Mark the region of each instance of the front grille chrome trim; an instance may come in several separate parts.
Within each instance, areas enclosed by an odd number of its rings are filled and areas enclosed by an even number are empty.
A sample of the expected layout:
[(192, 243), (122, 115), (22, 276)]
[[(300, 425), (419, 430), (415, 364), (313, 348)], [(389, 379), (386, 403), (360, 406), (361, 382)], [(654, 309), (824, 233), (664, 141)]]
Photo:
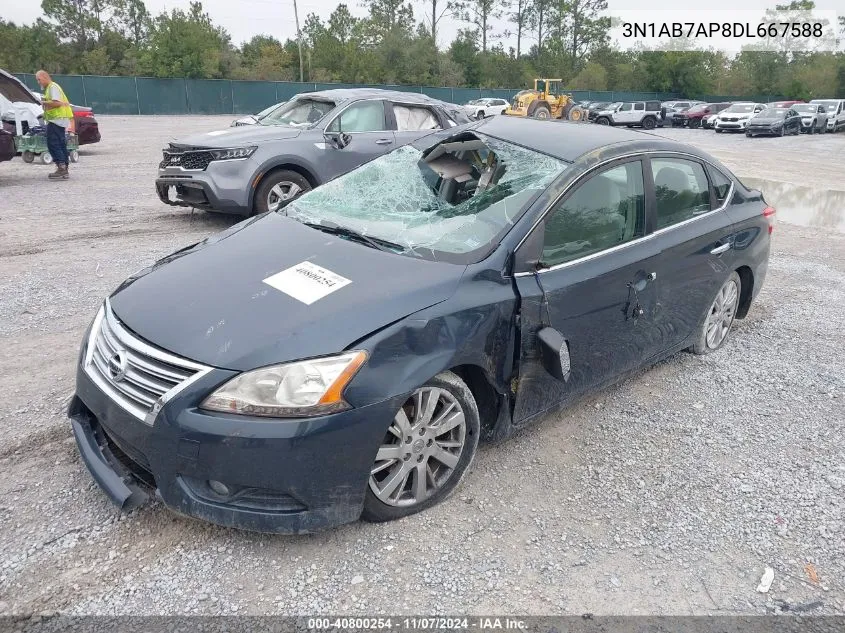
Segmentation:
[[(98, 312), (89, 334), (83, 368), (90, 379), (115, 403), (134, 417), (152, 427), (158, 414), (165, 404), (187, 387), (208, 374), (213, 368), (180, 357), (150, 345), (126, 329), (115, 316), (107, 299)], [(110, 371), (110, 362), (118, 353), (126, 360), (123, 374), (115, 379)]]

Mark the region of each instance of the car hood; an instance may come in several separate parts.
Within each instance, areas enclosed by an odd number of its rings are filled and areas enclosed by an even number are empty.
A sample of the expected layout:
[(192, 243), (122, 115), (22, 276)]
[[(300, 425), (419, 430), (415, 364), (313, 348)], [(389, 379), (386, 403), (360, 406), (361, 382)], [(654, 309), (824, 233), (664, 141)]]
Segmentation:
[(253, 125), (232, 127), (205, 133), (197, 134), (180, 138), (171, 144), (177, 146), (208, 147), (235, 147), (269, 141), (295, 138), (302, 133), (301, 129), (283, 125), (263, 126), (265, 125)]
[(729, 113), (723, 112), (718, 115), (719, 117), (724, 118), (733, 118), (744, 119), (751, 118), (755, 113)]
[(14, 102), (20, 102), (30, 104), (40, 105), (33, 95), (19, 79), (4, 70), (0, 69), (0, 94), (9, 101)]
[[(265, 365), (340, 352), (372, 332), (420, 310), (448, 299), (454, 292), (466, 266), (423, 260), (385, 252), (315, 230), (287, 217), (271, 213), (241, 223), (198, 244), (171, 255), (127, 279), (110, 298), (111, 307), (122, 322), (143, 339), (180, 356), (215, 367), (244, 371)], [(307, 305), (263, 280), (307, 261), (350, 281), (346, 284)], [(282, 285), (288, 290), (311, 282), (296, 275), (296, 280)]]
[(783, 123), (784, 119), (780, 118), (770, 117), (756, 117), (751, 120), (751, 124), (758, 125), (770, 125), (774, 124)]

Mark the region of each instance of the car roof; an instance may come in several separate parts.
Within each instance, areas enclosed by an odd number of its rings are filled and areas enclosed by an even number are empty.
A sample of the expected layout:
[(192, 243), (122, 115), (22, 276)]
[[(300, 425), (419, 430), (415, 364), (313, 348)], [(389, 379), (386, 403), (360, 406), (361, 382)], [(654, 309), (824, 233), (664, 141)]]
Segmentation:
[(4, 70), (0, 69), (0, 93), (7, 99), (12, 102), (21, 102), (34, 104), (38, 104), (38, 102), (26, 86), (17, 78)]
[(338, 103), (343, 101), (380, 98), (407, 103), (434, 104), (455, 107), (441, 100), (436, 99), (423, 94), (373, 88), (351, 88), (347, 89), (334, 89), (319, 91), (299, 93), (295, 98), (302, 98), (309, 97), (329, 100)]
[(469, 128), (490, 136), (543, 153), (567, 162), (573, 162), (586, 153), (610, 146), (617, 146), (620, 152), (628, 148), (632, 151), (644, 151), (642, 147), (643, 143), (648, 144), (650, 149), (662, 151), (678, 151), (699, 156), (713, 162), (712, 157), (690, 146), (672, 141), (647, 132), (584, 123), (547, 121), (518, 117), (502, 116), (492, 118), (473, 124)]

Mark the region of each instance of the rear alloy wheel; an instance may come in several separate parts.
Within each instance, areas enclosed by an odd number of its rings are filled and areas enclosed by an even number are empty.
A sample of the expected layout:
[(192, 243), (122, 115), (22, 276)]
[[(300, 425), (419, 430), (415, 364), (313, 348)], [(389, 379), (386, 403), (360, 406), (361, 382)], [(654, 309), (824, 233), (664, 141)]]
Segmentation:
[(708, 354), (720, 348), (727, 339), (731, 327), (735, 318), (741, 293), (741, 281), (737, 272), (732, 272), (730, 276), (720, 289), (709, 309), (703, 324), (697, 341), (692, 348), (693, 352), (700, 355)]
[(282, 170), (270, 174), (263, 179), (256, 192), (254, 205), (256, 213), (273, 212), (277, 211), (285, 206), (290, 202), (312, 188), (309, 182), (300, 174), (292, 171)]
[(365, 520), (378, 522), (396, 519), (416, 513), (434, 505), (446, 498), (459, 483), (475, 455), (480, 431), (480, 421), (477, 405), (471, 391), (457, 375), (449, 371), (439, 374), (412, 394), (396, 414), (377, 452), (370, 476), (362, 516)]
[(651, 130), (655, 128), (656, 124), (656, 120), (652, 117), (648, 116), (642, 122), (643, 128), (647, 130)]

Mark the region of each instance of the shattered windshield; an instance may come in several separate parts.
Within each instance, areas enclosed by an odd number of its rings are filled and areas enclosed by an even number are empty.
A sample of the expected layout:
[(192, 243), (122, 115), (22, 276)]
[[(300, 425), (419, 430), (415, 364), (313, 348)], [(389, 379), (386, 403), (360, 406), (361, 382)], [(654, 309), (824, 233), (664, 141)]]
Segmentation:
[(319, 121), (335, 107), (335, 103), (329, 101), (307, 98), (302, 99), (295, 99), (286, 103), (281, 107), (258, 120), (261, 125), (287, 125), (295, 127), (310, 127)]
[(566, 167), (566, 163), (552, 157), (477, 133), (465, 133), (441, 143), (425, 153), (412, 146), (402, 147), (311, 191), (289, 204), (282, 212), (294, 219), (307, 223), (342, 226), (392, 246), (394, 250), (405, 255), (452, 261), (477, 261), (485, 256), (521, 215), (529, 203)]

